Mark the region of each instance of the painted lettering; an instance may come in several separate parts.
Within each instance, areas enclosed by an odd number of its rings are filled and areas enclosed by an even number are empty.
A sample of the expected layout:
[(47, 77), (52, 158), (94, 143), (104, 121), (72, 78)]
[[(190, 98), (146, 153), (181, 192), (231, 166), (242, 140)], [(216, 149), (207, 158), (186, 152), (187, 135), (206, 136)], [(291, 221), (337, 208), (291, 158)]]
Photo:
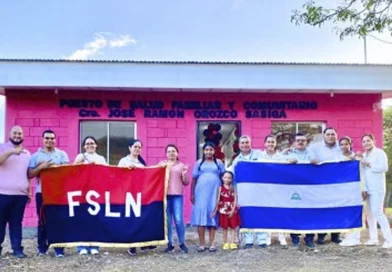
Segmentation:
[(222, 119), (237, 118), (238, 114), (238, 112), (234, 110), (198, 110), (194, 112), (194, 117), (198, 119), (221, 118), (219, 119)]
[(132, 109), (111, 109), (110, 108), (108, 117), (111, 118), (135, 118), (135, 111)]
[(191, 109), (195, 110), (208, 109), (221, 109), (222, 107), (222, 102), (220, 101), (172, 101), (171, 106), (172, 109)]
[(95, 110), (80, 109), (79, 112), (79, 117), (100, 117), (99, 113)]
[(60, 98), (59, 103), (60, 108), (68, 107), (69, 108), (98, 108), (96, 109), (102, 108), (103, 104), (104, 103), (100, 100), (87, 100), (67, 99), (61, 99)]
[(152, 109), (148, 109), (144, 110), (144, 117), (147, 118), (183, 118), (185, 117), (185, 113), (184, 110), (172, 110), (158, 109), (160, 110)]
[(283, 110), (246, 110), (245, 113), (245, 117), (248, 118), (261, 118), (266, 119), (264, 118), (282, 119), (287, 118), (286, 112)]
[(110, 110), (110, 108), (115, 108), (119, 109), (122, 108), (121, 104), (121, 100), (108, 100), (107, 102), (107, 106)]
[(142, 101), (136, 100), (138, 101), (129, 101), (129, 107), (132, 109), (163, 109), (164, 107), (164, 102), (162, 101)]

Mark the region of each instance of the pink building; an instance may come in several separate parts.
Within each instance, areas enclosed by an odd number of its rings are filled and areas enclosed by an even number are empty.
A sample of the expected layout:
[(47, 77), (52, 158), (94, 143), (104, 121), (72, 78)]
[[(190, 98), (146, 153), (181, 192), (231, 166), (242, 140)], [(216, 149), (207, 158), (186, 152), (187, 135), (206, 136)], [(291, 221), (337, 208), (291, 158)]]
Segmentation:
[[(21, 125), (25, 133), (25, 145), (33, 154), (42, 144), (41, 134), (46, 128), (56, 131), (58, 147), (66, 151), (72, 162), (81, 149), (81, 141), (87, 135), (94, 135), (99, 141), (98, 152), (114, 165), (128, 152), (127, 144), (130, 138), (136, 137), (143, 142), (143, 156), (150, 166), (164, 158), (166, 144), (173, 143), (179, 147), (181, 160), (191, 165), (201, 156), (200, 146), (208, 139), (218, 143), (217, 154), (228, 166), (238, 151), (237, 139), (241, 135), (251, 135), (253, 148), (263, 148), (264, 137), (269, 133), (277, 134), (280, 148), (289, 145), (291, 135), (297, 132), (305, 132), (314, 143), (320, 140), (322, 129), (328, 126), (336, 127), (340, 136), (347, 135), (353, 138), (356, 150), (360, 148), (360, 136), (366, 132), (374, 132), (380, 144), (382, 140), (382, 120), (381, 99), (386, 97), (392, 90), (392, 65), (354, 65), (330, 64), (171, 62), (104, 61), (28, 60), (0, 60), (0, 89), (6, 98), (6, 140), (10, 128), (14, 125)], [(26, 211), (24, 225), (37, 226), (35, 202), (31, 202)], [(189, 223), (191, 206), (188, 187), (185, 204), (186, 220)]]

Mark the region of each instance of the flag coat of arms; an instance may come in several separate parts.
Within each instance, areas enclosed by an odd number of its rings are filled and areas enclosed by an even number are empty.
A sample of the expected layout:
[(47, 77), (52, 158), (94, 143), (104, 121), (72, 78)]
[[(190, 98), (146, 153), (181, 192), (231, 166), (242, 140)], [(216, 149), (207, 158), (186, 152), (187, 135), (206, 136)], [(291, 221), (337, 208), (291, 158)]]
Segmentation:
[(161, 167), (157, 168), (132, 169), (98, 165), (78, 165), (76, 166), (62, 166), (48, 169), (43, 171), (40, 176), (42, 184), (43, 202), (43, 210), (41, 215), (45, 223), (48, 240), (51, 247), (68, 247), (80, 245), (91, 246), (130, 247), (167, 244), (166, 215), (166, 169)]
[(238, 202), (240, 207), (241, 225), (242, 231), (256, 230), (261, 231), (278, 231), (296, 233), (308, 233), (344, 231), (361, 228), (363, 203), (361, 192), (360, 166), (358, 161), (347, 161), (349, 162), (327, 163), (318, 165), (308, 164), (287, 164), (277, 163), (243, 162), (238, 163), (235, 169), (235, 178), (237, 186)]

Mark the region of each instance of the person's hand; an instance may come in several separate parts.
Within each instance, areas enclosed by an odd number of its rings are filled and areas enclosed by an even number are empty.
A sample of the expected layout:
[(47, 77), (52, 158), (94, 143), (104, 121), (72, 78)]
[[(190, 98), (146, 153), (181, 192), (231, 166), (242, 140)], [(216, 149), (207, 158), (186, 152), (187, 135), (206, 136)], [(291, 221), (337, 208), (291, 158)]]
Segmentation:
[(187, 175), (187, 173), (189, 166), (187, 165), (185, 165), (182, 170), (182, 175), (185, 176)]
[(46, 169), (53, 166), (54, 164), (50, 161), (52, 160), (47, 160), (49, 161), (42, 161), (38, 163), (38, 168), (39, 166), (41, 170), (44, 169)]
[(290, 159), (289, 158), (288, 163), (294, 164), (298, 162), (296, 159)]
[(134, 169), (137, 168), (133, 165), (131, 165), (126, 168), (130, 169)]
[(319, 161), (315, 159), (313, 159), (309, 162), (312, 164), (319, 164)]
[(195, 203), (195, 199), (194, 194), (192, 194), (190, 200), (193, 205)]
[(215, 211), (213, 211), (210, 216), (212, 218), (214, 218), (215, 217), (217, 212)]
[(358, 150), (355, 154), (357, 157), (362, 159), (363, 157), (362, 153), (359, 151)]
[(159, 166), (164, 168), (165, 167), (169, 165), (165, 162), (161, 162), (157, 165)]
[(364, 201), (368, 198), (368, 192), (364, 191), (362, 191), (362, 197)]
[(233, 216), (234, 212), (235, 211), (230, 211), (228, 215), (229, 219), (230, 218)]
[(366, 167), (370, 167), (370, 163), (362, 159), (361, 162), (362, 165)]
[(25, 149), (23, 147), (19, 146), (17, 147), (16, 147), (11, 151), (12, 153), (10, 154), (16, 155), (20, 155), (22, 153), (26, 153)]
[(27, 196), (28, 196), (28, 200), (27, 203), (30, 204), (32, 200), (32, 196), (30, 192), (29, 192)]

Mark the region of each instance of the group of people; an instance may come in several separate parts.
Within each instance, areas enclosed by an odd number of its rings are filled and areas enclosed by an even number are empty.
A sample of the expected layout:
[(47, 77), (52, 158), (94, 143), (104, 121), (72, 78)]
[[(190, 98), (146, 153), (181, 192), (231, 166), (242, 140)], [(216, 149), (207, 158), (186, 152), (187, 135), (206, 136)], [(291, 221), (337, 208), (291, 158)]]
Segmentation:
[[(296, 134), (293, 145), (285, 150), (278, 152), (276, 136), (271, 135), (265, 136), (265, 147), (264, 151), (251, 148), (250, 136), (241, 136), (239, 140), (240, 152), (228, 169), (215, 156), (215, 145), (208, 142), (203, 145), (203, 157), (195, 163), (192, 173), (192, 182), (188, 178), (188, 166), (179, 160), (179, 149), (171, 143), (165, 148), (166, 158), (157, 165), (169, 168), (169, 180), (167, 192), (167, 210), (168, 244), (164, 252), (171, 252), (175, 250), (172, 231), (173, 220), (177, 232), (179, 247), (182, 252), (187, 253), (188, 249), (185, 242), (185, 227), (183, 214), (184, 200), (183, 191), (185, 186), (191, 183), (191, 198), (192, 206), (191, 225), (197, 227), (199, 239), (198, 252), (216, 252), (215, 233), (219, 227), (223, 229), (223, 250), (234, 250), (238, 248), (236, 240), (236, 229), (240, 226), (235, 181), (235, 166), (241, 161), (279, 162), (294, 163), (310, 163), (317, 164), (323, 162), (354, 160), (360, 160), (364, 175), (363, 197), (367, 205), (366, 215), (369, 227), (370, 239), (365, 245), (378, 245), (377, 222), (378, 222), (385, 240), (382, 248), (392, 248), (392, 236), (388, 220), (383, 212), (383, 206), (386, 189), (385, 182), (385, 174), (388, 169), (388, 160), (384, 151), (375, 146), (375, 140), (373, 134), (364, 134), (361, 140), (364, 152), (353, 153), (351, 139), (347, 137), (338, 138), (336, 129), (330, 127), (323, 130), (323, 141), (310, 146), (305, 135), (300, 133)], [(45, 130), (42, 134), (43, 146), (32, 155), (22, 147), (23, 131), (21, 127), (16, 126), (11, 129), (8, 143), (0, 144), (0, 174), (2, 178), (0, 185), (0, 255), (8, 222), (11, 245), (14, 257), (25, 258), (22, 245), (22, 223), (25, 206), (32, 198), (30, 180), (36, 177), (37, 183), (35, 198), (38, 216), (42, 208), (42, 195), (39, 175), (42, 170), (55, 165), (63, 165), (71, 163), (66, 153), (56, 147), (56, 133), (51, 130)], [(73, 164), (107, 164), (105, 158), (96, 153), (97, 141), (93, 136), (87, 136), (82, 143), (85, 152), (77, 155)], [(132, 140), (129, 144), (129, 154), (120, 160), (118, 167), (141, 168), (148, 166), (141, 156), (142, 144), (139, 140)], [(245, 232), (243, 249), (252, 248), (255, 240), (258, 247), (265, 248), (271, 244), (271, 235), (263, 232)], [(348, 234), (342, 242), (339, 233), (331, 233), (331, 241), (342, 246), (355, 246), (361, 244), (359, 231)], [(38, 228), (38, 255), (47, 255), (48, 246), (45, 223), (39, 219)], [(315, 234), (306, 234), (304, 239), (307, 249), (315, 249)], [(78, 250), (79, 254), (99, 254), (99, 248), (80, 246)], [(300, 234), (290, 234), (292, 246), (297, 249), (300, 244)], [(279, 242), (283, 248), (288, 248), (286, 233), (279, 233)], [(323, 244), (327, 233), (319, 233), (316, 240), (317, 244)], [(55, 248), (55, 257), (64, 257), (64, 248)], [(136, 248), (130, 248), (127, 252), (131, 255), (137, 254)], [(205, 231), (208, 230), (209, 238), (206, 244)], [(156, 248), (151, 246), (140, 249), (144, 250)]]

